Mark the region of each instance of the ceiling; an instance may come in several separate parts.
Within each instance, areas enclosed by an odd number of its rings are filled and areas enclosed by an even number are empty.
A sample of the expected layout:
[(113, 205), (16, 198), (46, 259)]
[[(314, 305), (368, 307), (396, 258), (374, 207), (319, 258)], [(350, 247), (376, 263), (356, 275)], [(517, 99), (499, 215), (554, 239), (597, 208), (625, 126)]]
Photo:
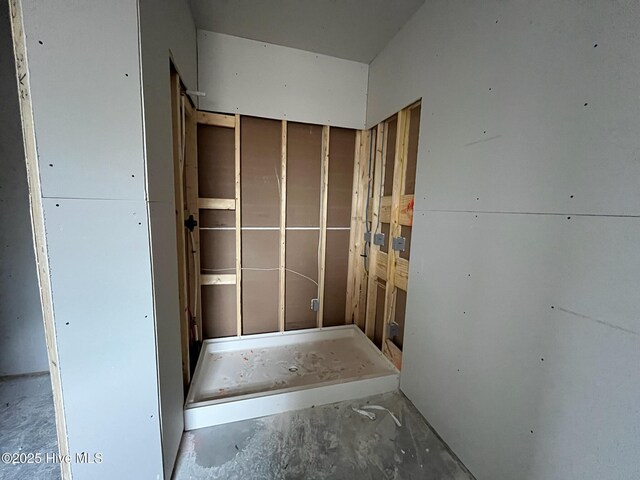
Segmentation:
[(192, 11), (197, 28), (309, 51), (365, 63), (370, 63), (422, 4), (426, 0), (191, 0)]

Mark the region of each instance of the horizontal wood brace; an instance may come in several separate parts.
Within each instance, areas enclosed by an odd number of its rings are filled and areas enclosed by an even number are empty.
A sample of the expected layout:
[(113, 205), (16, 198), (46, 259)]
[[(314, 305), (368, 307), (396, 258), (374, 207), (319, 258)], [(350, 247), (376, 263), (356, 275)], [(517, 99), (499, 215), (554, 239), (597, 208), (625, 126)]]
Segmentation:
[(198, 198), (198, 208), (201, 209), (224, 210), (235, 210), (236, 206), (236, 199), (206, 198)]
[(219, 114), (201, 111), (198, 111), (197, 116), (197, 123), (202, 124), (227, 128), (235, 128), (236, 122), (235, 116), (229, 115)]
[(200, 274), (200, 285), (232, 285), (236, 284), (236, 274)]

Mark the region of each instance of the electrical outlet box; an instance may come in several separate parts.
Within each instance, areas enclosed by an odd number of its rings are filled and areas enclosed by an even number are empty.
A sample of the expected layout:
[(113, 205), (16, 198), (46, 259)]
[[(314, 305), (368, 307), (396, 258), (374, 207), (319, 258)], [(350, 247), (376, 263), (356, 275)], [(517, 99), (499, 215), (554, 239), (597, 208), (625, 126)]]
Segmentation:
[(319, 311), (319, 299), (311, 299), (310, 308), (313, 311)]
[(388, 334), (388, 338), (392, 338), (396, 336), (400, 333), (400, 328), (399, 324), (395, 322), (392, 322), (387, 324)]
[(371, 243), (371, 232), (365, 232), (364, 235), (364, 241), (367, 243)]
[(405, 251), (405, 238), (403, 237), (394, 237), (392, 241), (392, 249), (396, 251), (401, 251), (401, 252)]
[(385, 234), (383, 233), (376, 233), (375, 235), (374, 233), (374, 237), (373, 241), (374, 245), (384, 246), (385, 240)]

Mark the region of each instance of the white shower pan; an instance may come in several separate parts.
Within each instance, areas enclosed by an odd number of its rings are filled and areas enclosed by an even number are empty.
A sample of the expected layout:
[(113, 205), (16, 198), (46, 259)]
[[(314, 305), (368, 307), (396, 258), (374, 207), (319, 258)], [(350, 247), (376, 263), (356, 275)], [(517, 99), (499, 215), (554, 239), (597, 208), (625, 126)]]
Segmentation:
[(397, 390), (399, 383), (399, 372), (393, 365), (355, 325), (343, 326), (207, 340), (203, 344), (184, 408), (185, 431), (346, 400), (350, 400)]

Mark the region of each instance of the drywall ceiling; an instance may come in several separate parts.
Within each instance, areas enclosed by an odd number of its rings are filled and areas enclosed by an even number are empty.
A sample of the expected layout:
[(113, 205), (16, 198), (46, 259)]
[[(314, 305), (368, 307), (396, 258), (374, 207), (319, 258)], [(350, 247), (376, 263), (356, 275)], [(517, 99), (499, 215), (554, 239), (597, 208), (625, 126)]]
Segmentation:
[(197, 28), (309, 51), (365, 63), (369, 63), (425, 1), (421, 0), (269, 0), (190, 0)]

